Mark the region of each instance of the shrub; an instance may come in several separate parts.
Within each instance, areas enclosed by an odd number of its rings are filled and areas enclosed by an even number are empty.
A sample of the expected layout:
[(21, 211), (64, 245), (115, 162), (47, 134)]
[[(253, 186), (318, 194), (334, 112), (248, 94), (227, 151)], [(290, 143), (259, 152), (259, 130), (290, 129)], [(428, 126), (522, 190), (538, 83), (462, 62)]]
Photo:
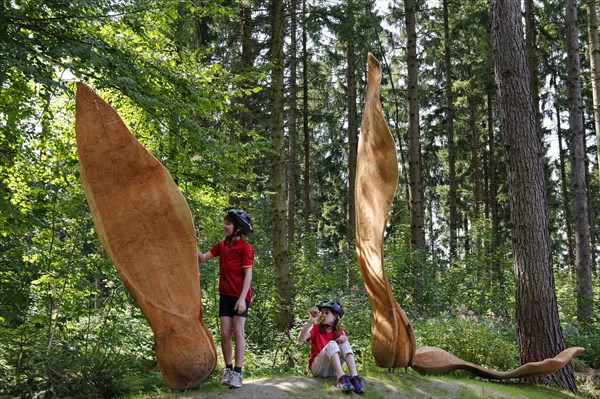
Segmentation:
[(417, 319), (412, 322), (417, 341), (417, 347), (434, 346), (441, 348), (466, 361), (491, 369), (501, 371), (512, 369), (519, 366), (516, 336), (513, 328), (509, 322), (490, 313), (482, 316), (478, 316), (464, 306), (457, 309), (453, 308), (437, 316)]
[(596, 369), (600, 369), (600, 325), (596, 323), (585, 325), (570, 324), (570, 323), (563, 326), (563, 331), (565, 338), (565, 343), (567, 347), (578, 346), (585, 348), (585, 351), (578, 355), (576, 359), (584, 362), (589, 367)]
[(33, 321), (24, 324), (13, 330), (11, 336), (2, 330), (3, 350), (0, 354), (0, 379), (6, 383), (0, 391), (0, 395), (25, 398), (31, 397), (48, 398), (58, 397), (97, 398), (114, 398), (131, 392), (150, 389), (157, 381), (151, 331), (139, 313), (123, 313), (116, 315), (92, 316), (62, 323), (58, 327), (49, 342), (47, 329), (37, 327)]

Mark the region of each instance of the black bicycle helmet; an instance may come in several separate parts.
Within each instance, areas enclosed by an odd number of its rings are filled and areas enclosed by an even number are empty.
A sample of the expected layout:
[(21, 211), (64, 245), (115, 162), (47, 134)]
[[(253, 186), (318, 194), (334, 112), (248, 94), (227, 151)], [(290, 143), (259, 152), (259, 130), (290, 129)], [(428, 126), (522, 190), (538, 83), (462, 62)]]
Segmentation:
[(240, 209), (229, 209), (226, 214), (233, 219), (236, 226), (242, 227), (244, 236), (253, 232), (253, 228), (251, 219), (244, 210)]
[(344, 315), (344, 311), (340, 303), (336, 300), (329, 300), (323, 302), (317, 306), (320, 311), (322, 308), (326, 308), (330, 309), (333, 313), (338, 314), (340, 318)]

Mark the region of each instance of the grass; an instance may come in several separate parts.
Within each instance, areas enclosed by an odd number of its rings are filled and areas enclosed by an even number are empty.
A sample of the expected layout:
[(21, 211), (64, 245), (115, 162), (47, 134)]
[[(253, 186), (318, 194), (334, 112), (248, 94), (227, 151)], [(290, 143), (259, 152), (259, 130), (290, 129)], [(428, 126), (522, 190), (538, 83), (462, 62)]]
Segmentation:
[[(422, 376), (412, 371), (405, 373), (392, 373), (379, 369), (368, 371), (365, 375), (367, 391), (361, 397), (365, 399), (406, 399), (437, 398), (494, 399), (563, 399), (584, 397), (551, 387), (535, 385), (527, 385), (512, 381), (488, 381), (462, 375), (436, 376)], [(139, 395), (123, 397), (122, 399), (134, 399), (217, 398), (221, 399), (238, 398), (250, 399), (281, 398), (348, 398), (355, 395), (344, 395), (334, 386), (334, 379), (321, 379), (303, 375), (278, 375), (267, 377), (247, 379), (241, 389), (233, 390), (223, 387), (215, 376), (211, 376), (208, 380), (196, 389), (180, 392), (166, 389), (161, 392), (141, 393)]]

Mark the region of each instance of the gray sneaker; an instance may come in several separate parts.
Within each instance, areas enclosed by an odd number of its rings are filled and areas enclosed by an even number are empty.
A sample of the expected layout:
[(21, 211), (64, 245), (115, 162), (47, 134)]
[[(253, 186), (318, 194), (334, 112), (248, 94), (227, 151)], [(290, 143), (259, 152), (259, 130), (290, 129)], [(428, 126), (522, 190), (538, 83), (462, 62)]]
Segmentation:
[(231, 378), (229, 383), (229, 387), (232, 388), (240, 388), (242, 385), (243, 378), (241, 373), (233, 371), (231, 374)]
[(235, 372), (231, 369), (227, 369), (227, 367), (223, 372), (221, 382), (221, 384), (225, 385), (229, 385), (231, 381), (233, 373)]

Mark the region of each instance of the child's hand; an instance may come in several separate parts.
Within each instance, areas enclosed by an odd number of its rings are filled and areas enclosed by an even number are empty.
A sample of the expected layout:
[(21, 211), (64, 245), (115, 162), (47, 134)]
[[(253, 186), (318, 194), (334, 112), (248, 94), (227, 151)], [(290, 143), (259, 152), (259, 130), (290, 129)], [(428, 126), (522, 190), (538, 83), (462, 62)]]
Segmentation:
[(309, 321), (315, 324), (321, 314), (321, 313), (316, 307), (314, 308), (309, 309)]
[(237, 313), (238, 314), (243, 314), (246, 310), (246, 303), (244, 298), (240, 298), (236, 303), (234, 309)]
[(348, 341), (348, 338), (346, 336), (342, 335), (340, 335), (336, 340), (337, 343), (340, 344), (344, 343), (344, 342)]

